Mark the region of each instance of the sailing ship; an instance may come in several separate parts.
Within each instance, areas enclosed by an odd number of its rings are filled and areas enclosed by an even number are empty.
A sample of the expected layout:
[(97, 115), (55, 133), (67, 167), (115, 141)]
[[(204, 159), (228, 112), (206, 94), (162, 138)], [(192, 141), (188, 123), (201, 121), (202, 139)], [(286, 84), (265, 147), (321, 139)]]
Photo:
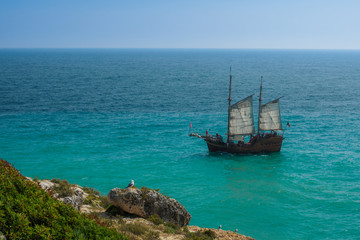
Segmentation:
[(283, 128), (281, 120), (279, 101), (281, 97), (262, 105), (262, 76), (261, 79), (259, 101), (259, 110), (257, 132), (255, 132), (255, 128), (253, 112), (253, 94), (231, 105), (231, 85), (232, 81), (231, 68), (230, 71), (230, 79), (228, 105), (228, 123), (226, 137), (226, 141), (224, 141), (222, 136), (216, 133), (216, 135), (210, 135), (207, 130), (205, 136), (198, 133), (190, 133), (190, 136), (196, 137), (204, 139), (208, 146), (209, 152), (247, 153), (262, 153), (279, 152), (281, 149), (282, 143), (285, 138), (283, 137), (286, 127), (291, 125), (288, 122), (284, 130)]

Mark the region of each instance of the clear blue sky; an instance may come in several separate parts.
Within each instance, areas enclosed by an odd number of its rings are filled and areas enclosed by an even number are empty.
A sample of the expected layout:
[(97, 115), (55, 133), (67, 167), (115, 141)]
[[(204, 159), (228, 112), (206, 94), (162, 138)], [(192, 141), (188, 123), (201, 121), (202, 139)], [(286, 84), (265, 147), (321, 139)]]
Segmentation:
[(87, 0), (0, 0), (0, 48), (182, 48), (237, 48), (314, 49), (360, 49), (360, 0), (355, 0), (211, 0), (105, 0), (101, 1)]

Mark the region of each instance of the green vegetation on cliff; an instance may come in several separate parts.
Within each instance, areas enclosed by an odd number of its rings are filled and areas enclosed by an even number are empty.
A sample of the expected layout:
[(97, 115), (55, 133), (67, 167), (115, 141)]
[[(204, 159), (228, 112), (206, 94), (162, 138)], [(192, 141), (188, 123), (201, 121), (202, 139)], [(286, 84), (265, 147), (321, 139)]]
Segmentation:
[(127, 237), (113, 230), (101, 225), (100, 221), (96, 219), (91, 219), (81, 214), (72, 207), (56, 200), (43, 190), (35, 183), (28, 180), (23, 176), (10, 164), (4, 160), (0, 160), (0, 231), (5, 235), (7, 239), (98, 239), (127, 239)]

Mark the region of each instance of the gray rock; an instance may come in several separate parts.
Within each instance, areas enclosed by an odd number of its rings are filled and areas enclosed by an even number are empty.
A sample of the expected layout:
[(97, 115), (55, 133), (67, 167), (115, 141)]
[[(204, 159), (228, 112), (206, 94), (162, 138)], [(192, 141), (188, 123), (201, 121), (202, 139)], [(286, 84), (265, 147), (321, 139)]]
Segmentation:
[(180, 226), (184, 226), (188, 225), (191, 218), (191, 216), (187, 211), (184, 206), (180, 204), (176, 199), (169, 198), (158, 192), (154, 190), (144, 188), (140, 190), (140, 189), (132, 187), (125, 189), (115, 188), (110, 191), (108, 195), (108, 198), (113, 205), (119, 207), (125, 212), (137, 215), (141, 217), (147, 218), (152, 215), (158, 214), (164, 221), (174, 223)]
[[(54, 192), (53, 191), (53, 196), (57, 199), (67, 204), (68, 204), (72, 205), (75, 209), (80, 210), (85, 198), (89, 195), (88, 194), (84, 192), (84, 190), (78, 185), (72, 185), (71, 187), (73, 190), (73, 195), (60, 198), (58, 193)], [(54, 189), (52, 187), (60, 185), (57, 183), (55, 183), (50, 180), (46, 179), (42, 180), (39, 180), (38, 182), (41, 188), (48, 192), (49, 191)], [(26, 177), (29, 181), (34, 181), (31, 177)], [(1, 237), (0, 240), (2, 240)]]
[(75, 209), (80, 210), (81, 207), (84, 201), (83, 194), (84, 192), (80, 189), (75, 189), (74, 194), (73, 196), (68, 196), (64, 198), (62, 198), (58, 199), (64, 202), (64, 203), (72, 205)]
[(46, 180), (39, 180), (40, 187), (46, 191), (49, 191), (55, 184), (49, 180), (45, 179)]
[(74, 203), (73, 198), (68, 196), (69, 197), (61, 198), (60, 199), (61, 201), (67, 204), (73, 205), (74, 207)]

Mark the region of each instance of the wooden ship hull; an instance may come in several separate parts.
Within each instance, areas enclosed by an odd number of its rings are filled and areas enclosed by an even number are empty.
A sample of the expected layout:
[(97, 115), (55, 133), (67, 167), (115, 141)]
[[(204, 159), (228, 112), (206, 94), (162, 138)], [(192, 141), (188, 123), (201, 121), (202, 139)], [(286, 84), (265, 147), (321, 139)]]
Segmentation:
[(256, 136), (253, 140), (248, 143), (236, 143), (238, 144), (232, 142), (228, 143), (223, 142), (213, 138), (207, 137), (202, 138), (206, 141), (208, 148), (209, 152), (218, 152), (237, 153), (252, 154), (263, 153), (280, 152), (282, 144), (284, 138), (279, 135), (277, 136)]

